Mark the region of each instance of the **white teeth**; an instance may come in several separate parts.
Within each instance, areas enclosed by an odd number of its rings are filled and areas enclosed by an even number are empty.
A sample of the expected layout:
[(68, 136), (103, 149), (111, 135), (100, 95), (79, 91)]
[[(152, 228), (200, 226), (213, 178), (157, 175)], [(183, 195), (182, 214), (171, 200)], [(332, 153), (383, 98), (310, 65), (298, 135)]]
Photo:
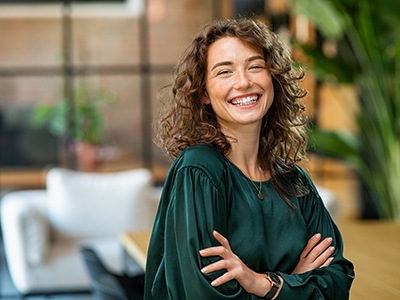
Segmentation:
[(258, 96), (252, 96), (243, 98), (239, 99), (236, 99), (230, 102), (234, 105), (240, 106), (247, 105), (254, 103), (258, 100)]

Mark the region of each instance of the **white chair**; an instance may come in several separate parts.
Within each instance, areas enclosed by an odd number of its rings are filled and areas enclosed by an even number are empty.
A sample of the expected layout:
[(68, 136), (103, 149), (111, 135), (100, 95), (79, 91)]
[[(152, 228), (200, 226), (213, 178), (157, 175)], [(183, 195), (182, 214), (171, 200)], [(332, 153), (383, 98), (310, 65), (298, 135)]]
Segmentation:
[(335, 222), (338, 222), (340, 218), (340, 214), (339, 207), (335, 194), (329, 189), (325, 188), (321, 186), (316, 186), (318, 192), (325, 206), (332, 218)]
[(79, 252), (81, 245), (89, 245), (95, 248), (106, 265), (115, 272), (121, 272), (123, 265), (123, 251), (118, 238), (119, 233), (126, 230), (150, 230), (154, 219), (154, 208), (152, 208), (151, 190), (153, 184), (151, 172), (146, 169), (137, 169), (114, 173), (85, 173), (59, 168), (49, 170), (46, 179), (46, 190), (17, 191), (6, 194), (1, 201), (1, 219), (6, 259), (12, 280), (17, 290), (22, 294), (35, 294), (78, 291), (90, 291), (90, 279)]

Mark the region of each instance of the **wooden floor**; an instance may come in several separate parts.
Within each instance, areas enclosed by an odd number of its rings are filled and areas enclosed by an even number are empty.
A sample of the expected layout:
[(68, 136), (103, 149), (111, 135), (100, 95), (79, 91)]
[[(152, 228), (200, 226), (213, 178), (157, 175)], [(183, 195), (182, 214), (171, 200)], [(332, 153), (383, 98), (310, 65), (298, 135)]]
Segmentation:
[(354, 223), (344, 223), (339, 226), (343, 236), (345, 248), (344, 253), (347, 258), (352, 261), (355, 267), (356, 278), (351, 289), (350, 300), (400, 300), (400, 223), (393, 223), (374, 221), (363, 221)]

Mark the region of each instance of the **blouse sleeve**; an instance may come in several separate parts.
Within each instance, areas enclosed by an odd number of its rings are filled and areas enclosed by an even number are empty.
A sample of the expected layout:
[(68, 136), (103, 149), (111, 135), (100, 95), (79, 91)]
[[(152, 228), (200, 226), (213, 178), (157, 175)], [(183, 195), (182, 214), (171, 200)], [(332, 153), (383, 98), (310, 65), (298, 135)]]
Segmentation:
[(226, 231), (226, 222), (229, 211), (229, 205), (222, 187), (215, 185), (203, 171), (195, 168), (186, 168), (179, 171), (175, 179), (175, 199), (169, 207), (166, 213), (166, 239), (164, 257), (164, 263), (166, 282), (169, 292), (170, 299), (252, 299), (251, 295), (245, 292), (236, 281), (231, 281), (219, 287), (210, 286), (211, 281), (221, 275), (221, 271), (206, 275), (200, 272), (201, 268), (220, 258), (214, 257), (202, 258), (199, 253), (201, 249), (218, 245), (212, 235), (214, 229), (220, 231), (223, 235)]
[(337, 227), (325, 207), (315, 187), (305, 173), (305, 175), (311, 186), (311, 191), (308, 195), (304, 197), (300, 205), (301, 212), (309, 230), (310, 237), (316, 233), (321, 233), (322, 238), (332, 237), (335, 250), (333, 255), (334, 259), (328, 267), (319, 268), (302, 274), (288, 274), (277, 272), (284, 278), (284, 285), (277, 299), (333, 299), (341, 300), (348, 299), (350, 287), (354, 278), (354, 269), (352, 263), (343, 257), (343, 243), (341, 235)]

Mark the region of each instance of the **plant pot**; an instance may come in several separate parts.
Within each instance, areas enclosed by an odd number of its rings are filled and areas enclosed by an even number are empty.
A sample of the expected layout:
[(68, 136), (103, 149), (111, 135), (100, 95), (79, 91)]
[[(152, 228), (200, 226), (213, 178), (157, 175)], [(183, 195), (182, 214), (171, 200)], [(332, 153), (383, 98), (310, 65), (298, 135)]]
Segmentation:
[(360, 180), (360, 185), (361, 207), (361, 218), (364, 219), (381, 219), (377, 202), (377, 199), (376, 199), (361, 178)]
[(101, 163), (99, 145), (86, 142), (80, 141), (75, 142), (76, 165), (77, 169), (80, 171), (88, 172), (92, 172), (96, 170)]

